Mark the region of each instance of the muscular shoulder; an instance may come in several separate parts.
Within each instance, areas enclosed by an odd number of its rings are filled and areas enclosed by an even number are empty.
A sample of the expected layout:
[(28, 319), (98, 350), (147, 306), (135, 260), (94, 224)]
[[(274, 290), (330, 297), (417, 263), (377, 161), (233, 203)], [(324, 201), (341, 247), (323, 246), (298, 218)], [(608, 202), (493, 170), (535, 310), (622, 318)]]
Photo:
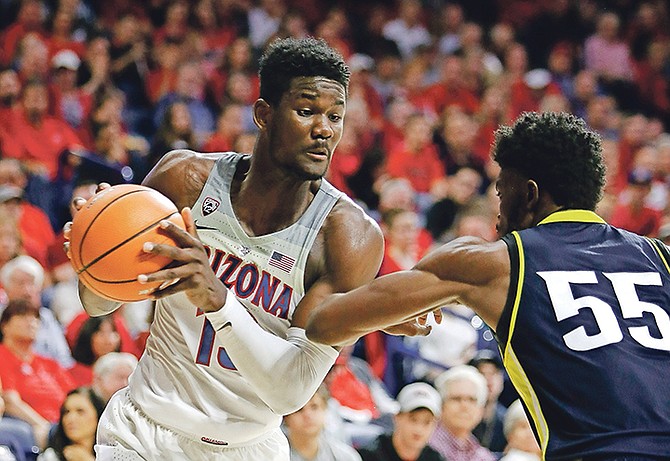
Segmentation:
[(209, 154), (182, 149), (168, 152), (164, 155), (144, 179), (143, 184), (158, 190), (172, 200), (179, 209), (193, 205), (197, 199), (215, 162), (223, 154), (219, 153)]
[(343, 291), (347, 291), (359, 285), (362, 280), (369, 280), (377, 274), (383, 254), (383, 238), (381, 230), (376, 222), (348, 197), (342, 196), (333, 208), (322, 228), (322, 233), (324, 241), (324, 254), (330, 270), (339, 273), (343, 273), (348, 276), (340, 278), (344, 285), (340, 287)]

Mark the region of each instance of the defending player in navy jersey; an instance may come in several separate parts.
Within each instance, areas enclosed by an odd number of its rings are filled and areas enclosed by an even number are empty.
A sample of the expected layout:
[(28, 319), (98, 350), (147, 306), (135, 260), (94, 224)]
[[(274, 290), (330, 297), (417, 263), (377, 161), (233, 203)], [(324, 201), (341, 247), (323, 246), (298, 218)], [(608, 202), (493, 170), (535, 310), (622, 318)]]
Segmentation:
[(501, 170), (496, 186), (501, 203), (497, 228), (501, 239), (491, 243), (475, 238), (459, 238), (426, 255), (413, 269), (385, 276), (349, 293), (330, 297), (312, 312), (307, 328), (307, 337), (326, 344), (346, 343), (368, 332), (427, 313), (446, 303), (460, 302), (473, 308), (496, 333), (505, 365), (529, 415), (546, 460), (670, 460), (670, 256), (664, 244), (608, 225), (593, 211), (600, 198), (605, 176), (599, 137), (574, 115), (525, 113), (511, 126), (498, 129), (493, 155)]
[[(168, 269), (139, 276), (138, 281), (164, 281), (164, 288), (153, 293), (157, 303), (146, 349), (126, 388), (113, 396), (98, 426), (97, 456), (102, 460), (289, 460), (288, 444), (279, 426), (283, 414), (294, 412), (310, 399), (339, 354), (336, 349), (307, 340), (304, 329), (310, 310), (331, 293), (348, 291), (374, 278), (379, 267), (384, 247), (379, 227), (358, 206), (323, 179), (343, 129), (349, 72), (341, 56), (321, 41), (313, 39), (286, 39), (272, 43), (260, 62), (260, 98), (254, 103), (254, 119), (259, 132), (252, 156), (233, 153), (201, 154), (190, 151), (173, 151), (164, 156), (143, 182), (169, 196), (182, 211), (186, 232), (166, 222), (163, 230), (177, 241), (179, 247), (147, 243), (144, 251), (168, 256), (176, 262)], [(89, 314), (98, 316), (119, 307), (80, 286), (80, 296)], [(396, 327), (395, 331), (413, 334), (425, 332), (422, 326), (411, 322)]]

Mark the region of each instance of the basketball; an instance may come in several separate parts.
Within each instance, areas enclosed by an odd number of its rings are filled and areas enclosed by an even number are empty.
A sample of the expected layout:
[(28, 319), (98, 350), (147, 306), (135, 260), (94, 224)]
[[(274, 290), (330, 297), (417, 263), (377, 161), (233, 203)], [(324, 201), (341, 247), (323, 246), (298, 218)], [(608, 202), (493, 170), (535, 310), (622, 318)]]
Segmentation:
[(71, 262), (82, 283), (96, 294), (113, 301), (130, 302), (147, 299), (151, 290), (159, 286), (161, 282), (140, 284), (137, 280), (137, 275), (155, 272), (165, 267), (172, 261), (168, 258), (144, 252), (142, 248), (145, 242), (176, 245), (159, 227), (160, 220), (168, 220), (182, 228), (186, 227), (179, 212), (171, 200), (156, 190), (144, 186), (123, 184), (100, 191), (85, 203), (73, 218), (70, 237)]

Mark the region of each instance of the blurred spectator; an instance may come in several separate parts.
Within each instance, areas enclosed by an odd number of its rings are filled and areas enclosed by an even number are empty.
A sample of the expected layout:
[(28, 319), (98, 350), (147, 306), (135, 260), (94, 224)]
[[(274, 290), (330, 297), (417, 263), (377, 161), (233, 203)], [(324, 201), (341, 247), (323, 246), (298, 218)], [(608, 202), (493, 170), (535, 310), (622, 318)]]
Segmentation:
[(21, 110), (8, 134), (11, 138), (11, 143), (3, 143), (3, 152), (5, 157), (17, 158), (23, 162), (31, 173), (54, 178), (58, 169), (58, 160), (60, 155), (64, 150), (80, 148), (82, 143), (72, 128), (63, 121), (47, 114), (49, 97), (46, 84), (41, 81), (29, 81), (23, 87), (20, 106)]
[(0, 208), (5, 213), (11, 216), (14, 221), (18, 224), (18, 228), (21, 235), (21, 240), (23, 248), (27, 254), (38, 260), (42, 265), (46, 265), (47, 259), (47, 249), (55, 240), (55, 235), (49, 218), (43, 210), (25, 201), (23, 189), (10, 185), (0, 185)]
[[(0, 268), (10, 261), (24, 252), (20, 233), (17, 218), (0, 207)], [(0, 302), (6, 302), (6, 299), (5, 299)]]
[(648, 170), (636, 169), (629, 174), (628, 181), (628, 185), (622, 194), (620, 201), (615, 208), (609, 222), (614, 226), (622, 228), (645, 236), (656, 237), (661, 223), (661, 216), (660, 212), (651, 208), (646, 205), (645, 201), (651, 190), (651, 186), (653, 178), (652, 172)]
[(111, 65), (110, 42), (106, 36), (102, 35), (92, 35), (86, 43), (86, 49), (77, 71), (77, 85), (90, 94), (94, 94), (98, 92), (110, 91), (113, 87), (110, 69)]
[(99, 317), (92, 317), (86, 320), (79, 330), (72, 352), (72, 356), (76, 362), (73, 367), (68, 370), (76, 386), (90, 386), (93, 381), (93, 367), (98, 359), (111, 352), (120, 352), (121, 340), (113, 319), (111, 316), (103, 316)]
[(162, 24), (154, 29), (152, 36), (152, 44), (159, 45), (168, 40), (182, 42), (186, 39), (189, 28), (188, 20), (189, 18), (189, 4), (183, 0), (173, 0), (165, 5), (165, 16)]
[(147, 96), (152, 104), (155, 104), (165, 95), (175, 90), (177, 78), (177, 69), (179, 64), (183, 58), (183, 42), (172, 39), (167, 39), (154, 47), (153, 52), (153, 61), (155, 65), (149, 72), (145, 80)]
[(488, 391), (485, 378), (475, 368), (468, 365), (459, 365), (446, 371), (436, 379), (435, 384), (442, 397), (442, 411), (439, 423), (429, 441), (429, 445), (438, 451), (448, 460), (489, 461), (494, 461), (495, 457), (489, 450), (481, 446), (472, 431), (482, 419)]
[(456, 220), (458, 213), (474, 201), (479, 196), (478, 192), (481, 187), (483, 181), (479, 172), (472, 168), (466, 167), (462, 167), (454, 174), (447, 177), (446, 197), (434, 202), (427, 211), (426, 218), (426, 227), (435, 241), (446, 241), (452, 238), (448, 233), (453, 231), (452, 227)]
[(481, 422), (476, 426), (473, 432), (483, 446), (487, 448), (493, 452), (502, 453), (507, 444), (505, 433), (503, 429), (503, 422), (507, 409), (505, 406), (500, 403), (499, 398), (503, 390), (505, 373), (499, 353), (488, 349), (481, 349), (469, 363), (469, 364), (475, 367), (486, 379), (488, 391), (487, 400), (485, 407), (484, 415)]
[(214, 130), (215, 125), (214, 116), (212, 110), (205, 101), (205, 82), (201, 61), (192, 60), (179, 65), (177, 72), (177, 78), (174, 91), (165, 94), (157, 103), (154, 110), (154, 122), (156, 127), (161, 127), (170, 106), (176, 102), (183, 102), (187, 107), (190, 115), (195, 141), (198, 146), (210, 136)]
[(409, 269), (415, 265), (428, 249), (432, 241), (421, 238), (421, 228), (419, 215), (411, 209), (395, 208), (383, 212), (381, 224), (385, 239), (385, 249), (384, 256), (379, 273), (383, 275), (393, 272)]
[[(21, 84), (19, 80), (17, 72), (12, 68), (2, 68), (0, 71), (0, 131), (11, 130), (12, 122), (17, 112), (18, 103), (21, 90)], [(2, 149), (2, 145), (0, 145), (0, 150)], [(9, 141), (8, 138), (5, 142)]]
[(618, 135), (618, 131), (617, 127), (619, 120), (616, 106), (616, 102), (611, 96), (601, 95), (595, 95), (586, 104), (585, 120), (591, 129), (599, 133), (605, 139), (615, 139)]
[(53, 76), (51, 88), (55, 116), (66, 122), (77, 133), (79, 140), (91, 140), (90, 127), (88, 123), (94, 100), (92, 95), (97, 89), (95, 85), (90, 85), (85, 89), (77, 87), (77, 71), (81, 63), (80, 59), (74, 51), (68, 49), (64, 49), (55, 54), (52, 60)]
[(451, 2), (445, 4), (441, 9), (439, 13), (439, 23), (440, 29), (439, 36), (437, 40), (437, 49), (443, 56), (451, 55), (461, 47), (460, 39), (462, 28), (465, 22), (465, 17), (463, 8), (460, 4)]
[(248, 12), (248, 25), (250, 42), (254, 49), (259, 50), (263, 49), (269, 38), (273, 36), (278, 31), (282, 18), (286, 12), (286, 5), (284, 0), (261, 0), (258, 5), (252, 8)]
[(354, 347), (348, 346), (341, 350), (338, 358), (324, 381), (334, 401), (337, 402), (336, 413), (344, 422), (342, 429), (355, 447), (365, 444), (392, 427), (392, 415), (396, 413), (398, 406), (397, 402), (389, 395), (382, 381), (373, 375), (369, 365), (366, 361), (351, 355)]
[(583, 118), (587, 118), (587, 108), (590, 103), (595, 97), (600, 96), (602, 92), (598, 83), (596, 75), (593, 71), (585, 69), (578, 72), (574, 78), (573, 87), (573, 91), (569, 98), (571, 105), (571, 112), (577, 116)]
[(23, 461), (26, 459), (34, 459), (40, 448), (36, 446), (32, 428), (29, 423), (20, 419), (9, 417), (3, 417), (5, 414), (5, 401), (2, 396), (3, 392), (3, 387), (0, 379), (0, 460), (7, 461)]
[(363, 461), (394, 461), (401, 460), (424, 461), (445, 461), (445, 458), (427, 444), (437, 424), (442, 403), (439, 393), (430, 384), (418, 382), (406, 385), (399, 393), (397, 399), (400, 407), (398, 412), (394, 417), (394, 426), (391, 433), (378, 436), (371, 444), (358, 449)]
[(579, 36), (580, 30), (578, 24), (578, 12), (574, 4), (569, 0), (555, 0), (541, 5), (541, 11), (524, 26), (521, 34), (528, 51), (531, 67), (545, 67), (550, 52), (555, 45), (560, 42), (577, 43), (581, 42), (583, 37)]
[(439, 60), (439, 80), (427, 88), (426, 92), (434, 102), (433, 111), (437, 114), (442, 114), (448, 108), (456, 106), (462, 111), (469, 114), (474, 114), (478, 109), (479, 103), (477, 95), (470, 91), (465, 85), (463, 80), (464, 64), (464, 58), (458, 55), (451, 55)]
[(176, 149), (196, 149), (197, 147), (193, 126), (192, 118), (187, 104), (177, 100), (167, 106), (163, 119), (152, 141), (147, 166), (150, 170), (166, 152)]
[(398, 9), (397, 17), (387, 22), (383, 28), (383, 36), (386, 38), (395, 42), (403, 58), (407, 59), (411, 58), (419, 47), (425, 47), (431, 44), (432, 40), (429, 32), (423, 23), (423, 16), (422, 5), (419, 0), (404, 0), (395, 2)]
[(40, 355), (55, 360), (64, 368), (70, 368), (74, 362), (68, 345), (63, 334), (63, 328), (58, 322), (49, 308), (42, 306), (42, 298), (44, 282), (44, 269), (35, 259), (25, 255), (21, 255), (6, 263), (0, 270), (0, 281), (10, 303), (14, 301), (25, 301), (38, 310), (41, 320), (37, 334), (31, 347)]
[(38, 445), (42, 448), (46, 445), (48, 433), (52, 424), (58, 420), (60, 407), (68, 391), (74, 387), (67, 371), (56, 362), (35, 352), (34, 345), (40, 325), (40, 312), (37, 307), (24, 300), (11, 300), (0, 317), (0, 332), (2, 339), (0, 346), (0, 358), (3, 365), (0, 369), (0, 378), (2, 382), (7, 414), (25, 421), (31, 425)]
[(654, 41), (649, 44), (642, 61), (638, 62), (636, 69), (636, 75), (635, 79), (639, 89), (640, 97), (642, 101), (641, 108), (651, 115), (661, 118), (665, 125), (666, 130), (670, 130), (670, 85), (668, 82), (668, 66), (670, 63), (670, 43), (667, 39), (664, 41)]
[(423, 115), (415, 114), (408, 118), (403, 129), (404, 137), (403, 142), (388, 154), (387, 169), (390, 176), (405, 178), (410, 181), (415, 191), (419, 194), (417, 198), (420, 209), (422, 203), (427, 205), (432, 201), (430, 193), (443, 180), (445, 172), (443, 165), (440, 160), (436, 146), (432, 141), (432, 133), (430, 121)]
[(244, 128), (242, 124), (243, 118), (243, 109), (241, 105), (237, 104), (226, 104), (221, 111), (216, 122), (216, 131), (210, 136), (202, 147), (203, 152), (227, 152), (233, 149), (233, 145), (238, 137), (244, 132)]
[(486, 180), (482, 185), (482, 190), (486, 187), (489, 181), (485, 174), (484, 162), (474, 153), (477, 131), (477, 127), (472, 117), (458, 110), (448, 110), (443, 114), (441, 130), (436, 133), (436, 143), (447, 175), (452, 175), (462, 168), (467, 167), (474, 169), (481, 174), (482, 178)]
[(83, 42), (83, 37), (74, 37), (75, 27), (75, 20), (74, 11), (68, 8), (62, 8), (59, 6), (50, 16), (48, 25), (49, 33), (47, 39), (50, 60), (63, 50), (70, 50), (76, 53), (79, 57), (83, 56), (85, 50), (85, 46)]
[(144, 80), (148, 72), (147, 56), (148, 52), (144, 35), (141, 29), (140, 21), (136, 15), (129, 13), (121, 16), (114, 24), (109, 50), (111, 61), (110, 69), (113, 84), (124, 93), (128, 103), (124, 109), (124, 119), (128, 125), (130, 131), (135, 133), (148, 134), (149, 112), (148, 99), (146, 95)]
[(300, 410), (284, 416), (283, 421), (290, 447), (290, 461), (360, 461), (360, 456), (352, 447), (336, 439), (325, 431), (328, 403), (330, 396), (325, 385), (321, 385), (311, 399)]
[[(120, 338), (120, 351), (129, 353), (139, 358), (141, 354), (133, 337), (123, 314), (124, 310), (140, 303), (129, 303), (116, 310), (110, 315), (114, 323), (114, 329)], [(71, 322), (66, 326), (65, 335), (67, 342), (72, 350), (74, 350), (77, 339), (83, 326), (90, 318), (86, 312), (81, 312), (73, 318)]]
[(508, 444), (501, 461), (540, 461), (542, 453), (529, 422), (520, 400), (517, 400), (510, 405), (505, 414), (503, 423), (505, 436), (508, 440)]
[(121, 389), (127, 386), (129, 377), (137, 365), (138, 360), (134, 355), (124, 352), (109, 352), (96, 361), (93, 367), (92, 389), (104, 402), (108, 402), (112, 395)]
[(4, 52), (6, 64), (12, 62), (16, 56), (18, 46), (22, 38), (27, 34), (33, 32), (39, 35), (45, 35), (44, 24), (46, 17), (46, 11), (42, 2), (38, 0), (27, 0), (20, 3), (18, 14), (15, 21), (8, 26), (4, 33), (0, 43), (0, 47)]
[(634, 74), (633, 62), (631, 58), (629, 45), (621, 37), (621, 22), (619, 17), (615, 12), (607, 11), (598, 16), (596, 32), (584, 41), (584, 62), (585, 68), (594, 72), (606, 91), (614, 96), (623, 110), (635, 110), (639, 108), (637, 89), (633, 84)]
[(43, 37), (39, 34), (35, 32), (30, 32), (21, 38), (17, 50), (14, 62), (14, 66), (18, 72), (21, 82), (24, 83), (34, 80), (47, 81), (49, 70), (49, 61), (48, 48)]
[(94, 445), (97, 427), (100, 416), (106, 404), (88, 387), (78, 387), (68, 393), (60, 410), (60, 417), (50, 437), (46, 450), (38, 457), (38, 461), (59, 461), (63, 460), (84, 461), (95, 461)]

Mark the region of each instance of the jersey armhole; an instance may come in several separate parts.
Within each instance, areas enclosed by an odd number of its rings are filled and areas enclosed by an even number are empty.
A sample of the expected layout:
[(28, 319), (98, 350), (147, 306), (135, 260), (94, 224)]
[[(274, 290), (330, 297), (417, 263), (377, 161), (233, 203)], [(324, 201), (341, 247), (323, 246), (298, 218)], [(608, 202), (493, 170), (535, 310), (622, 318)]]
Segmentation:
[(520, 263), (518, 246), (516, 240), (512, 234), (508, 234), (502, 237), (502, 240), (507, 246), (510, 259), (510, 282), (506, 301), (496, 328), (496, 336), (502, 355), (506, 349), (506, 345), (509, 339), (509, 333), (511, 322), (511, 318), (513, 309), (517, 295), (517, 289), (519, 278), (519, 265)]

